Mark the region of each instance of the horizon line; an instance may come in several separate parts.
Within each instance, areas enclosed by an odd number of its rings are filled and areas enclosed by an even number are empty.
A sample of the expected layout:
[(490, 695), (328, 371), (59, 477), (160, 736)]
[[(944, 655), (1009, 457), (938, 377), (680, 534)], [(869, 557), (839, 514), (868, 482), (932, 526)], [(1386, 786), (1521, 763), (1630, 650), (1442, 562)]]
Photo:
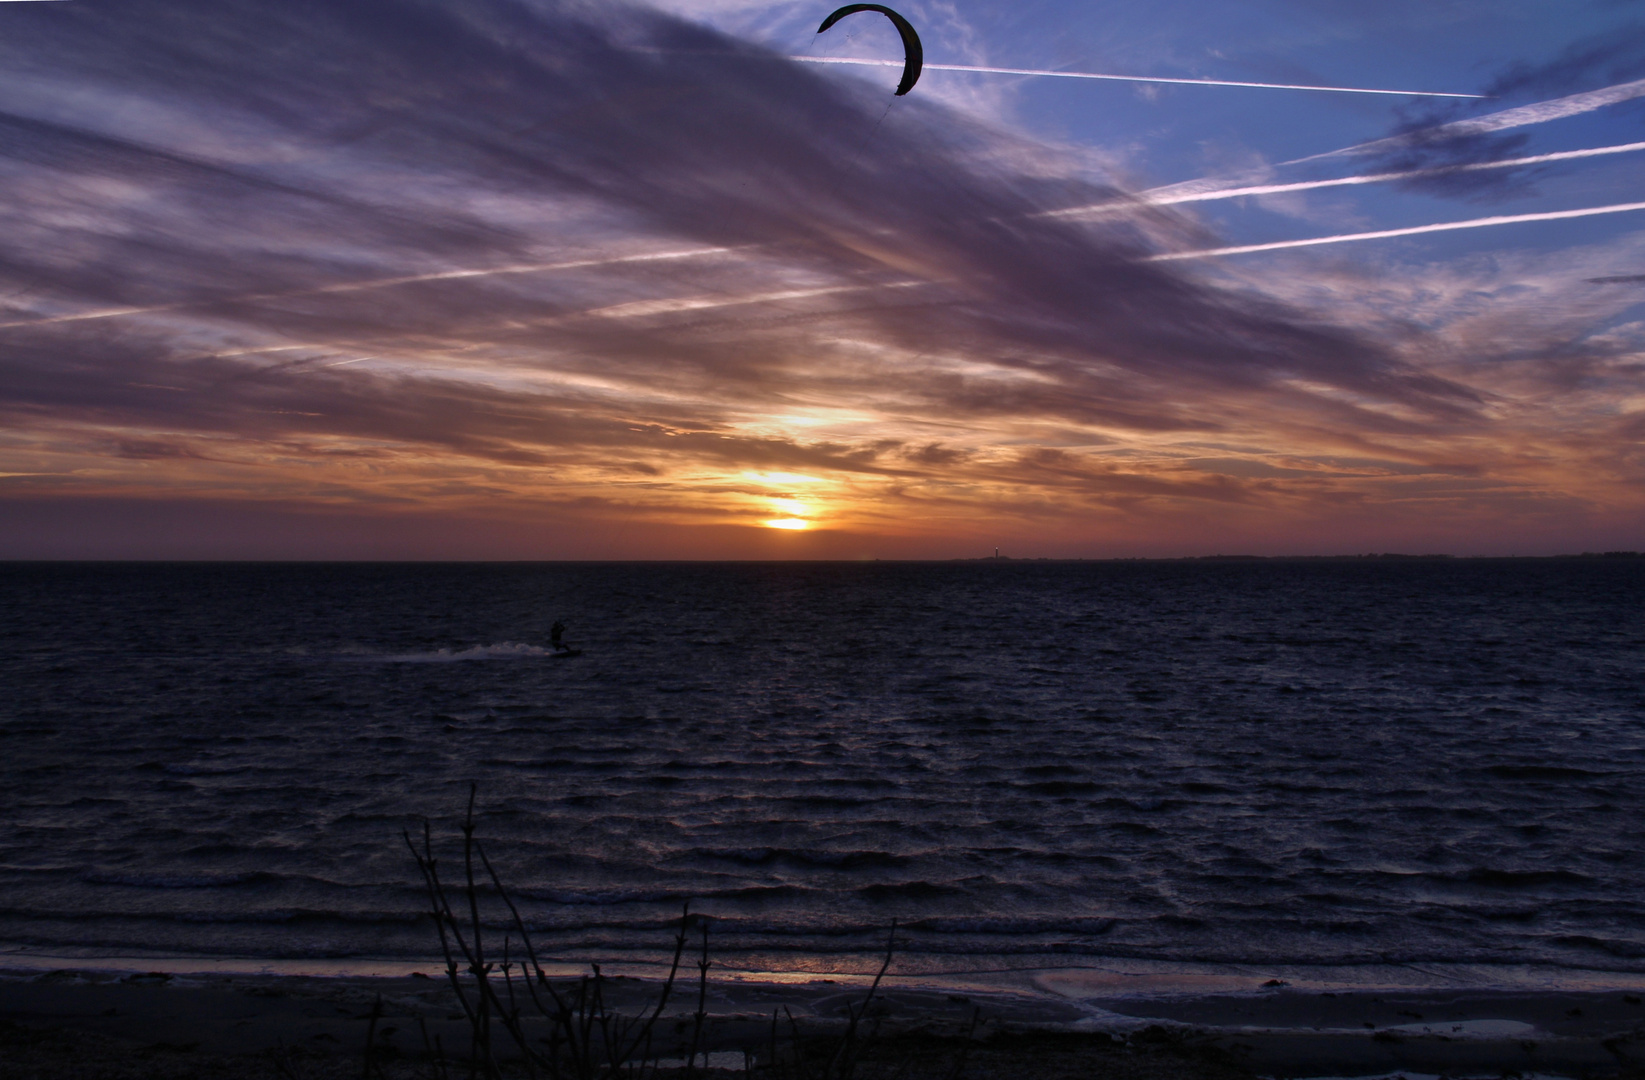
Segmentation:
[(310, 565), (349, 564), (353, 565), (598, 564), (659, 564), (824, 563), (857, 564), (868, 562), (907, 563), (1000, 562), (1132, 562), (1334, 560), (1440, 560), (1471, 561), (1476, 560), (1645, 559), (1645, 551), (1559, 552), (1545, 555), (1376, 552), (1337, 554), (1283, 554), (1273, 555), (1222, 553), (1205, 555), (1109, 556), (1008, 556), (792, 558), (540, 558), (139, 558), (0, 558), (0, 567), (19, 565), (153, 565)]

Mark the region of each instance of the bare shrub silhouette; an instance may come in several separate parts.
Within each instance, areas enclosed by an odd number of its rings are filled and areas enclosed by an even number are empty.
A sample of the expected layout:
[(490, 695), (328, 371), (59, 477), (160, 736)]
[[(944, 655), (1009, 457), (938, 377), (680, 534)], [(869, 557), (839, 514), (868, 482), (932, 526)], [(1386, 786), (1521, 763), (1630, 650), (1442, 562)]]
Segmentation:
[[(474, 813), (478, 785), (471, 786), (462, 832), (462, 880), (454, 888), (442, 878), (430, 824), (425, 819), (419, 844), (407, 830), (401, 834), (418, 867), (440, 943), (447, 979), (471, 1034), (465, 1064), (470, 1078), (501, 1080), (505, 1071), (556, 1080), (646, 1080), (664, 1075), (689, 1080), (709, 1071), (707, 994), (710, 961), (708, 921), (702, 918), (696, 1010), (673, 1018), (666, 1035), (660, 1025), (678, 980), (692, 918), (688, 901), (683, 907), (667, 976), (657, 990), (655, 1003), (627, 1013), (612, 1003), (600, 964), (571, 984), (555, 985), (543, 968), (534, 943), (515, 902), (477, 836)], [(763, 1080), (856, 1080), (869, 1074), (864, 1054), (878, 1036), (884, 1016), (872, 1009), (896, 951), (896, 925), (893, 921), (885, 957), (863, 1001), (846, 1006), (844, 1033), (806, 1035), (788, 1009), (773, 1011), (767, 1045), (742, 1046), (742, 1075)], [(481, 894), (489, 889), (507, 909), (509, 930), (504, 932), (500, 953), (481, 916)], [(450, 1057), (436, 1035), (432, 1043), (423, 1026), (424, 1049), (440, 1080), (449, 1080)], [(364, 1075), (375, 1077), (370, 1033)], [(964, 1063), (963, 1049), (950, 1075), (957, 1080)], [(902, 1075), (909, 1064), (906, 1060), (887, 1077)]]

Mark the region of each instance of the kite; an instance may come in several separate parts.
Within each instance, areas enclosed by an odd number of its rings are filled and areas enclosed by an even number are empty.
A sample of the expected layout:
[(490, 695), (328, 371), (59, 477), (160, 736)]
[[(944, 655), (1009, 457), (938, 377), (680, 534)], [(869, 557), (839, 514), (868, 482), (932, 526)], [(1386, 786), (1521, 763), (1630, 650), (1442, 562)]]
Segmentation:
[(841, 7), (828, 16), (819, 27), (817, 34), (825, 32), (844, 16), (863, 11), (874, 11), (884, 14), (896, 27), (902, 39), (905, 49), (905, 65), (902, 77), (894, 94), (898, 96), (907, 94), (917, 82), (923, 66), (923, 48), (915, 29), (903, 16), (883, 5), (871, 3), (854, 3)]

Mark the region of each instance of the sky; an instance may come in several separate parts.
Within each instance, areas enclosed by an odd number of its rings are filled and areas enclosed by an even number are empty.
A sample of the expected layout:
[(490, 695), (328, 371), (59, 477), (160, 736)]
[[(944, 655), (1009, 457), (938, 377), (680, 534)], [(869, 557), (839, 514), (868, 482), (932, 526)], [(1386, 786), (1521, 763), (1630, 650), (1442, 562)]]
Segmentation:
[(889, 19), (865, 11), (816, 34), (832, 3), (668, 0), (656, 6), (528, 0), (9, 0), (0, 3), (0, 558), (365, 559), (842, 559), (1343, 554), (1377, 552), (1530, 555), (1645, 547), (1645, 0), (902, 0), (929, 65), (911, 93), (895, 97), (903, 48)]

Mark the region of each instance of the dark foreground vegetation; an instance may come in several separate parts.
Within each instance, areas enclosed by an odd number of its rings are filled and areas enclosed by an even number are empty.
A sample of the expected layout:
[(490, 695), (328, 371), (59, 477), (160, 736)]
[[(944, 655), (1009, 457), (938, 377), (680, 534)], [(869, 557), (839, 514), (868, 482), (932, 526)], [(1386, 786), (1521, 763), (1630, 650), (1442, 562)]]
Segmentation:
[[(915, 987), (881, 990), (897, 951), (894, 925), (876, 978), (854, 991), (763, 984), (711, 999), (710, 924), (683, 910), (666, 979), (648, 981), (609, 975), (595, 965), (582, 978), (550, 977), (540, 962), (529, 932), (476, 832), (472, 791), (449, 872), (442, 865), (431, 826), (405, 838), (422, 876), (445, 963), (441, 977), (339, 979), (265, 976), (182, 977), (66, 970), (41, 974), (0, 971), (0, 1080), (781, 1080), (1236, 1080), (1249, 1077), (1390, 1076), (1403, 1072), (1454, 1077), (1566, 1076), (1586, 1080), (1645, 1080), (1645, 1027), (1640, 994), (1609, 991), (1463, 995), (1317, 992), (1275, 987), (1270, 995), (1195, 998), (1143, 1014), (1129, 1034), (1075, 1033), (1052, 1024), (1051, 1004), (1012, 1005), (1009, 996), (990, 998), (993, 1018), (963, 996)], [(1537, 1037), (1450, 1038), (1446, 1024), (1486, 1018), (1500, 1026), (1516, 1017)], [(1436, 1033), (1411, 1034), (1425, 1012)]]
[[(185, 1044), (146, 1044), (60, 1028), (46, 1028), (0, 1020), (0, 1080), (363, 1080), (430, 1080), (470, 1076), (468, 1065), (380, 1047), (368, 1058), (357, 1049), (297, 1047), (242, 1054), (213, 1053)], [(882, 1034), (864, 1044), (857, 1062), (858, 1076), (929, 1080), (952, 1076), (956, 1059), (964, 1057), (964, 1080), (1246, 1080), (1253, 1075), (1222, 1054), (1166, 1039), (1110, 1040), (1107, 1036), (1033, 1033), (1000, 1033), (962, 1042), (926, 1034)], [(703, 1080), (733, 1080), (748, 1075), (746, 1068), (699, 1068), (689, 1073)], [(521, 1060), (499, 1060), (497, 1074), (511, 1079), (531, 1075)], [(682, 1080), (689, 1072), (680, 1064), (645, 1074), (663, 1080)], [(820, 1060), (827, 1044), (807, 1049)], [(765, 1075), (756, 1063), (754, 1075)]]
[[(380, 993), (367, 1009), (337, 997), (303, 1000), (292, 1015), (344, 1014), (347, 1026), (314, 1033), (311, 1025), (291, 1027), (292, 1040), (237, 1053), (227, 1025), (243, 1029), (245, 1001), (298, 997), (274, 980), (237, 989), (241, 1018), (218, 1005), (184, 1021), (181, 1041), (174, 1021), (164, 1042), (121, 1037), (81, 1024), (42, 1024), (0, 1019), (0, 1080), (734, 1080), (1219, 1080), (1249, 1077), (1224, 1052), (1189, 1045), (1155, 1028), (1130, 1038), (1000, 1031), (976, 1008), (966, 1023), (897, 1024), (880, 991), (895, 954), (895, 924), (873, 983), (834, 1016), (797, 1018), (784, 1006), (765, 1016), (710, 1017), (707, 1006), (711, 961), (708, 922), (683, 909), (667, 976), (656, 985), (604, 974), (598, 964), (579, 980), (554, 979), (544, 971), (527, 927), (475, 830), (473, 790), (461, 828), (461, 862), (450, 876), (443, 871), (430, 826), (404, 838), (419, 869), (444, 959), (444, 988), (387, 1002)], [(129, 976), (107, 990), (180, 998), (168, 975)], [(40, 985), (85, 984), (96, 990), (98, 979), (67, 971), (35, 978)]]
[[(740, 1075), (781, 1080), (876, 1080), (880, 1077), (928, 1076), (959, 1080), (982, 1014), (976, 1009), (968, 1027), (950, 1040), (927, 1040), (892, 1053), (892, 1042), (881, 1039), (884, 1012), (875, 1008), (876, 996), (894, 957), (896, 928), (893, 922), (883, 964), (861, 1000), (846, 1005), (840, 1031), (805, 1030), (788, 1009), (773, 1009), (767, 1026), (744, 1022), (716, 1033), (708, 1023), (709, 923), (699, 917), (700, 949), (695, 959), (695, 1009), (670, 1011), (693, 923), (688, 903), (682, 912), (670, 968), (652, 1000), (620, 1005), (599, 965), (574, 983), (557, 983), (545, 973), (524, 920), (475, 832), (475, 787), (471, 787), (462, 833), (461, 881), (453, 888), (441, 874), (430, 825), (425, 820), (420, 845), (408, 832), (404, 838), (422, 877), (445, 964), (446, 977), (469, 1027), (467, 1045), (454, 1061), (441, 1040), (422, 1031), (424, 1054), (441, 1080), (446, 1080), (454, 1066), (471, 1077), (501, 1078), (507, 1061), (526, 1076), (565, 1080), (639, 1080), (664, 1074), (691, 1079), (701, 1072), (726, 1069), (725, 1057), (740, 1058)], [(508, 915), (500, 949), (481, 910), (485, 902), (501, 903)], [(378, 1067), (372, 1053), (378, 1016), (373, 1012), (362, 1076), (369, 1078)]]
[[(543, 969), (524, 921), (476, 832), (472, 790), (455, 867), (445, 871), (430, 827), (405, 839), (419, 868), (445, 962), (444, 980), (418, 995), (378, 996), (367, 1007), (356, 998), (306, 996), (295, 986), (269, 979), (206, 998), (178, 1024), (135, 1028), (166, 1040), (149, 1041), (94, 1024), (0, 1021), (0, 1080), (614, 1080), (1167, 1080), (1222, 1080), (1250, 1076), (1222, 1052), (1190, 1045), (1157, 1029), (1130, 1038), (1004, 1031), (975, 1009), (967, 1022), (899, 1022), (880, 990), (895, 955), (895, 925), (876, 978), (832, 1016), (796, 1016), (785, 1006), (765, 1016), (709, 1016), (707, 1006), (711, 960), (708, 922), (683, 910), (668, 975), (659, 984), (608, 976), (596, 965), (580, 979), (551, 978)], [(95, 1008), (103, 991), (126, 995), (102, 1017), (129, 1010), (134, 993), (181, 1002), (210, 991), (170, 989), (167, 975), (131, 976), (110, 987), (108, 978), (62, 972), (33, 979), (39, 986), (78, 987)], [(250, 1033), (245, 1006), (261, 1001), (307, 1023), (290, 1024), (274, 1046), (236, 1048), (235, 1028)], [(328, 1012), (327, 1029), (315, 1033), (315, 1020)]]

